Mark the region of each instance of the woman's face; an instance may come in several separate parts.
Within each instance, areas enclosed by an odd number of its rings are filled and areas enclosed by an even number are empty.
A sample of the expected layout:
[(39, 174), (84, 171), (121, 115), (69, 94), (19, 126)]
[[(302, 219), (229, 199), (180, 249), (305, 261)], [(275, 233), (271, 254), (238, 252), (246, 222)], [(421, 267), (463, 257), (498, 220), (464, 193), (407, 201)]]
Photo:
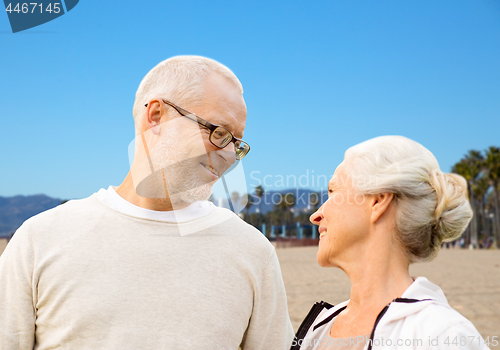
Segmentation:
[(340, 267), (345, 263), (349, 263), (352, 259), (356, 259), (363, 250), (363, 242), (367, 239), (370, 221), (370, 207), (368, 197), (357, 192), (353, 187), (353, 180), (345, 173), (343, 163), (337, 169), (329, 182), (329, 198), (315, 213), (311, 215), (310, 220), (313, 224), (319, 225), (319, 231), (320, 239), (317, 260), (320, 265), (325, 267), (329, 266)]

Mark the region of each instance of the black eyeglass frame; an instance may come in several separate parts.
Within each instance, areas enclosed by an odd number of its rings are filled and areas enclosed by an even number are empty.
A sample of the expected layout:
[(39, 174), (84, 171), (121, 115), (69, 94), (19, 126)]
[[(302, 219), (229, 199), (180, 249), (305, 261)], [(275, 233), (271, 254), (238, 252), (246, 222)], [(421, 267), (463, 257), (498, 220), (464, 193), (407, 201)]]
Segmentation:
[[(238, 157), (238, 153), (236, 151), (236, 158), (239, 160), (243, 159), (249, 152), (250, 148), (249, 144), (242, 140), (237, 138), (228, 130), (224, 126), (220, 125), (216, 125), (211, 123), (196, 115), (180, 107), (169, 101), (162, 99), (162, 102), (172, 107), (181, 115), (189, 119), (210, 130), (209, 141), (215, 146), (221, 149), (225, 148), (229, 143), (234, 142), (234, 143), (238, 142), (242, 143), (247, 146), (247, 150), (242, 157)], [(232, 138), (223, 146), (219, 146), (212, 141), (212, 136), (217, 128), (222, 128), (227, 131)], [(149, 103), (145, 103), (145, 107), (147, 107)]]

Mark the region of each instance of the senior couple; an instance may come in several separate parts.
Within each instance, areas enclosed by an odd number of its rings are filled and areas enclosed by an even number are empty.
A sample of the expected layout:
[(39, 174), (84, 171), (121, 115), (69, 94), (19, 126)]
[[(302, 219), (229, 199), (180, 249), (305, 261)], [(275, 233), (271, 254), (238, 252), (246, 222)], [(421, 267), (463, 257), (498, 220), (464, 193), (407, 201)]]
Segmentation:
[[(213, 60), (195, 56), (178, 56), (160, 63), (145, 76), (138, 89), (133, 109), (136, 133), (134, 158), (129, 172), (120, 186), (102, 189), (85, 199), (71, 201), (27, 220), (17, 231), (0, 259), (0, 350), (29, 349), (88, 349), (95, 350), (160, 349), (255, 350), (425, 348), (487, 348), (472, 324), (449, 306), (441, 289), (423, 277), (411, 277), (408, 268), (411, 263), (435, 258), (442, 241), (455, 239), (463, 232), (472, 216), (464, 179), (456, 175), (442, 173), (434, 156), (420, 144), (403, 137), (378, 137), (350, 148), (328, 184), (329, 198), (310, 219), (319, 226), (320, 240), (317, 259), (320, 266), (341, 268), (352, 282), (351, 299), (336, 306), (323, 302), (314, 305), (295, 335), (288, 315), (285, 291), (275, 250), (261, 233), (228, 210), (216, 207), (207, 201), (213, 185), (225, 171), (248, 154), (250, 146), (242, 140), (246, 122), (246, 110), (241, 83), (228, 68)], [(467, 346), (453, 345), (454, 337), (467, 339)]]

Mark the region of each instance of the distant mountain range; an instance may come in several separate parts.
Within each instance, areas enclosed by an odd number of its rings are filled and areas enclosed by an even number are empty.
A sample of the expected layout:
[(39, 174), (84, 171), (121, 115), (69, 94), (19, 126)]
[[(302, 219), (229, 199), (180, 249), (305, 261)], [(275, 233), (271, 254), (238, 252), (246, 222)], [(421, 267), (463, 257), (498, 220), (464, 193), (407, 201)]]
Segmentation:
[[(262, 215), (270, 211), (273, 211), (275, 207), (280, 201), (282, 197), (281, 196), (292, 192), (295, 197), (295, 204), (292, 210), (297, 214), (301, 212), (306, 212), (311, 210), (314, 206), (310, 204), (310, 201), (315, 199), (314, 193), (318, 193), (320, 198), (320, 204), (324, 203), (328, 198), (328, 194), (326, 190), (322, 191), (313, 191), (308, 189), (296, 188), (291, 188), (278, 191), (266, 191), (260, 199), (252, 192), (250, 195), (254, 204), (250, 207), (249, 212), (251, 214), (261, 211)], [(217, 198), (214, 203), (218, 206), (222, 207), (229, 208), (227, 198)], [(240, 203), (241, 203), (241, 197), (233, 203), (233, 207), (238, 212), (245, 210)]]
[[(313, 191), (308, 189), (296, 188), (292, 188), (279, 191), (266, 191), (261, 199), (261, 208), (263, 215), (269, 211), (273, 211), (275, 206), (279, 202), (279, 198), (278, 194), (285, 195), (288, 193), (293, 193), (295, 197), (295, 204), (293, 208), (294, 212), (296, 213), (308, 211), (312, 209), (313, 205), (310, 204), (310, 200), (314, 200), (315, 198), (314, 192), (315, 193), (319, 194), (320, 205), (324, 203), (328, 198), (328, 193), (326, 190), (320, 191)], [(252, 213), (256, 212), (259, 207), (258, 200), (254, 194), (253, 196), (255, 201), (258, 203), (252, 206), (249, 212)]]
[(24, 221), (33, 216), (47, 210), (58, 206), (63, 201), (60, 199), (53, 198), (40, 194), (42, 195), (23, 196), (19, 195), (14, 197), (0, 197), (0, 238), (10, 238), (13, 232), (19, 228)]
[[(51, 209), (61, 204), (62, 200), (42, 195), (6, 197), (0, 197), (0, 238), (10, 238), (13, 233), (18, 229), (25, 220), (44, 211)], [(254, 213), (260, 211), (264, 214), (273, 210), (275, 205), (280, 201), (280, 194), (294, 193), (296, 203), (293, 209), (295, 213), (303, 212), (311, 210), (310, 199), (314, 192), (307, 189), (295, 188), (278, 191), (266, 191), (261, 199), (252, 194), (254, 203), (249, 212)], [(223, 198), (215, 201), (216, 205), (229, 208), (227, 199)], [(328, 197), (328, 193), (320, 192), (320, 203), (323, 203)], [(237, 199), (236, 209), (238, 212), (244, 210), (241, 206), (241, 199)], [(260, 200), (261, 204), (257, 204)]]

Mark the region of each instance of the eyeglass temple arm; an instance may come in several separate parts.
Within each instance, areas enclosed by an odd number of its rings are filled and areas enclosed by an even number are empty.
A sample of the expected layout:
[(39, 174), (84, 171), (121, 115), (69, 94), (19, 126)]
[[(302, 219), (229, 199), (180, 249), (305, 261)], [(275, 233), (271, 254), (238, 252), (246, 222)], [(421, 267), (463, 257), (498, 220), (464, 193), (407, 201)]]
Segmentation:
[[(213, 130), (210, 124), (204, 120), (192, 113), (178, 106), (177, 106), (172, 103), (168, 101), (162, 100), (163, 102), (167, 104), (173, 108), (181, 115), (209, 129), (209, 130)], [(147, 107), (149, 103), (145, 103), (145, 107)]]
[(215, 126), (214, 126), (201, 118), (190, 112), (168, 101), (163, 100), (163, 102), (169, 105), (175, 109), (176, 109), (178, 113), (187, 118), (205, 127), (211, 131), (215, 129)]

